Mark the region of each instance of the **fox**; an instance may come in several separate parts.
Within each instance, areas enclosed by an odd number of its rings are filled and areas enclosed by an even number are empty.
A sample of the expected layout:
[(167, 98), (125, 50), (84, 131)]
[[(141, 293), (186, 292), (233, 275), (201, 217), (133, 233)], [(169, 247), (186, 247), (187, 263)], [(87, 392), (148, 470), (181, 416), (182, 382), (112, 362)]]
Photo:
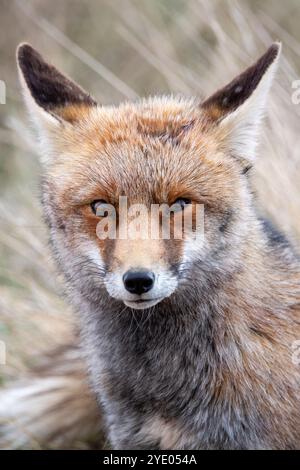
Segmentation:
[[(268, 104), (270, 88), (279, 62), (281, 43), (273, 43), (259, 59), (229, 83), (205, 99), (176, 96), (156, 96), (109, 106), (102, 106), (80, 86), (49, 63), (30, 44), (22, 43), (17, 50), (17, 63), (25, 102), (38, 137), (42, 166), (41, 188), (43, 208), (54, 258), (66, 284), (67, 296), (73, 308), (91, 389), (101, 411), (108, 440), (112, 449), (209, 450), (224, 449), (297, 449), (300, 445), (300, 369), (293, 357), (294, 346), (300, 338), (300, 257), (294, 244), (269, 221), (260, 215), (251, 181), (264, 114)], [(177, 205), (170, 221), (191, 214), (199, 203), (204, 207), (204, 238), (194, 237), (197, 226), (184, 230), (181, 238), (118, 237), (120, 197), (126, 197), (129, 205), (141, 204), (146, 208), (140, 221), (143, 226), (153, 204)], [(114, 208), (117, 236), (110, 238), (97, 235), (99, 223), (108, 223), (113, 218), (105, 209), (109, 206)]]

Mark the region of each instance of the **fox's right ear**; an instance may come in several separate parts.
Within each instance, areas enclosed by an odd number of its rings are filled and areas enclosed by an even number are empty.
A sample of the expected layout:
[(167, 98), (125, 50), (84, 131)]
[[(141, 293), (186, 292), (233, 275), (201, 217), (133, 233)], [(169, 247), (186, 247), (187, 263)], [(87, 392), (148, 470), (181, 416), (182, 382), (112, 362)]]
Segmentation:
[(62, 74), (53, 66), (46, 62), (38, 52), (28, 44), (20, 44), (17, 50), (17, 60), (19, 71), (20, 79), (23, 89), (25, 99), (31, 116), (39, 131), (43, 134), (48, 131), (57, 128), (62, 125), (74, 124), (84, 117), (85, 113), (92, 107), (97, 105), (96, 101), (78, 85)]

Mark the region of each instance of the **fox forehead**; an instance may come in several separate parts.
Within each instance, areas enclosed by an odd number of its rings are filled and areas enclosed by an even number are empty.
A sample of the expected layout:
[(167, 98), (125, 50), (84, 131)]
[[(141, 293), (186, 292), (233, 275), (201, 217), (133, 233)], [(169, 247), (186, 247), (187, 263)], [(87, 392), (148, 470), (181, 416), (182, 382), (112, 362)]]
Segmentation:
[(155, 139), (159, 142), (177, 144), (183, 140), (190, 130), (194, 128), (198, 132), (205, 128), (205, 114), (201, 112), (195, 100), (178, 97), (164, 97), (153, 97), (134, 103), (123, 103), (118, 106), (94, 107), (79, 104), (65, 107), (60, 113), (65, 117), (73, 116), (74, 122), (76, 117), (77, 125), (66, 127), (67, 138), (79, 136), (80, 142), (84, 132), (85, 140), (91, 139), (91, 143), (102, 144), (119, 143), (126, 140), (133, 145), (140, 145), (147, 141)]
[(208, 122), (206, 115), (199, 110), (196, 101), (173, 97), (156, 97), (134, 103), (124, 103), (117, 107), (94, 107), (74, 106), (67, 112), (80, 113), (77, 125), (67, 125), (56, 141), (56, 153), (60, 156), (53, 161), (49, 175), (61, 183), (64, 181), (74, 192), (81, 186), (81, 193), (88, 192), (88, 187), (94, 188), (100, 185), (109, 193), (132, 194), (134, 187), (138, 194), (154, 192), (159, 199), (165, 199), (167, 194), (161, 194), (167, 189), (174, 193), (182, 191), (194, 191), (199, 185), (204, 183), (203, 178), (208, 181), (215, 171), (218, 175), (222, 166), (232, 165), (231, 160), (221, 155), (218, 146), (222, 139)]

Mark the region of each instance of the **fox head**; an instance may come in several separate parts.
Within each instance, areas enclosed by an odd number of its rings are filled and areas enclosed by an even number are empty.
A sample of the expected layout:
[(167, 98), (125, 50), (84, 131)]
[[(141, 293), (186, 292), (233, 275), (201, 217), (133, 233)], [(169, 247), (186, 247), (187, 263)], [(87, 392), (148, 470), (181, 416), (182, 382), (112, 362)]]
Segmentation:
[[(268, 93), (280, 53), (280, 45), (276, 43), (271, 46), (259, 60), (231, 82), (204, 101), (165, 96), (144, 99), (135, 103), (125, 103), (118, 106), (102, 106), (80, 87), (49, 64), (29, 44), (20, 45), (17, 52), (18, 65), (26, 103), (39, 136), (43, 168), (43, 202), (46, 219), (50, 228), (53, 247), (68, 282), (84, 296), (95, 301), (108, 295), (115, 302), (137, 309), (145, 309), (172, 298), (189, 289), (197, 289), (208, 281), (214, 282), (238, 268), (239, 254), (245, 247), (255, 221), (247, 172), (254, 162), (258, 132)], [(149, 216), (152, 206), (162, 205), (174, 208), (170, 215), (171, 230), (169, 237), (154, 237), (149, 227)], [(126, 199), (127, 208), (139, 204), (138, 223), (150, 237), (128, 236), (128, 223), (121, 237), (121, 221), (120, 198)], [(182, 237), (174, 237), (175, 221), (182, 220), (188, 215), (193, 221), (190, 230), (182, 228)], [(105, 227), (113, 227), (114, 237), (99, 235), (98, 228)], [(204, 221), (196, 219), (198, 205), (204, 208)], [(159, 231), (164, 220), (159, 211), (156, 223)], [(203, 224), (203, 237), (194, 236)]]

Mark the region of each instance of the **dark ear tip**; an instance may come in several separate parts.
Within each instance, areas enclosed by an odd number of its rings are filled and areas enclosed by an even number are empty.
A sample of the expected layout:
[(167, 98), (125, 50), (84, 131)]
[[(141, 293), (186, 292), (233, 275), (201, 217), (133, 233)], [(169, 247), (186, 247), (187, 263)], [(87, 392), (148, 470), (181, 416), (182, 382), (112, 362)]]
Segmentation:
[(32, 46), (28, 43), (24, 43), (26, 42), (19, 44), (16, 51), (16, 56), (18, 60), (18, 61), (22, 60), (31, 54), (33, 50)]
[(21, 43), (17, 49), (17, 61), (20, 73), (22, 84), (26, 86), (35, 102), (41, 107), (47, 111), (51, 111), (54, 109), (63, 108), (72, 104), (80, 105), (84, 104), (88, 106), (96, 106), (97, 102), (78, 85), (60, 72), (52, 65), (45, 61), (43, 57), (28, 43)]
[(17, 48), (16, 55), (19, 66), (20, 66), (22, 70), (25, 66), (30, 64), (34, 58), (36, 59), (41, 56), (39, 54), (30, 44), (26, 43), (20, 43), (18, 47)]
[(277, 41), (273, 43), (266, 52), (265, 54), (270, 58), (270, 62), (273, 62), (280, 54), (282, 47), (282, 45), (280, 41)]

